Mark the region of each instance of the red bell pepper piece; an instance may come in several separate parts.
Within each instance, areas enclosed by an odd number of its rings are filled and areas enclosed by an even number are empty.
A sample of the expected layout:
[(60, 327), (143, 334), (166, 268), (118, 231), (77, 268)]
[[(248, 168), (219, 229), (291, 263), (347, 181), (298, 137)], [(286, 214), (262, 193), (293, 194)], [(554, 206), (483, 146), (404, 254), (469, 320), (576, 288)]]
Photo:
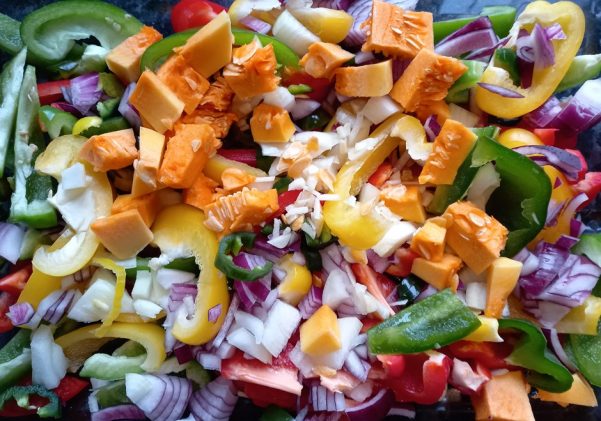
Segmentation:
[(386, 377), (390, 379), (395, 378), (401, 378), (406, 366), (405, 355), (377, 355), (377, 359), (381, 362), (386, 374)]
[(388, 309), (391, 315), (395, 314), (387, 300), (387, 298), (396, 288), (396, 284), (383, 275), (377, 273), (370, 267), (366, 264), (360, 263), (356, 263), (351, 265), (352, 270), (358, 282), (366, 286), (369, 293), (373, 295), (382, 305)]
[(236, 384), (253, 403), (258, 406), (264, 408), (270, 405), (276, 405), (276, 406), (294, 411), (297, 409), (297, 396), (293, 394), (276, 389), (256, 384), (240, 381), (236, 382)]
[(10, 306), (16, 303), (18, 296), (4, 292), (0, 292), (0, 333), (8, 332), (14, 328), (11, 321), (7, 315)]
[(51, 103), (59, 101), (63, 99), (63, 94), (61, 88), (70, 86), (70, 80), (66, 79), (68, 80), (63, 80), (44, 82), (37, 85), (41, 105), (50, 105)]
[(257, 151), (254, 149), (220, 149), (217, 153), (222, 156), (228, 159), (243, 163), (256, 168), (257, 162)]
[(296, 72), (289, 76), (282, 82), (283, 86), (297, 85), (302, 84), (308, 85), (312, 88), (312, 92), (305, 94), (310, 98), (316, 101), (321, 102), (325, 100), (329, 94), (332, 88), (332, 84), (330, 80), (326, 78), (315, 78), (304, 72)]
[(419, 255), (415, 252), (407, 248), (400, 248), (394, 253), (395, 259), (395, 263), (389, 266), (386, 270), (387, 273), (394, 276), (401, 277), (405, 277), (410, 275), (413, 262)]
[(585, 193), (589, 199), (580, 208), (587, 206), (590, 202), (594, 200), (601, 191), (601, 172), (587, 172), (581, 180), (573, 186), (575, 190), (581, 193)]
[(420, 404), (433, 404), (440, 400), (446, 391), (447, 383), (451, 370), (451, 359), (442, 353), (434, 352), (426, 353), (405, 355), (405, 368), (403, 374), (397, 378), (388, 378), (383, 381), (384, 386), (391, 388), (398, 402), (414, 402)]
[(449, 354), (461, 360), (478, 363), (490, 370), (510, 367), (504, 359), (511, 353), (512, 348), (509, 344), (505, 343), (479, 342), (467, 341), (459, 341), (445, 347)]
[(546, 145), (550, 146), (554, 146), (556, 142), (556, 133), (560, 130), (555, 128), (536, 128), (531, 131)]
[(286, 207), (292, 204), (296, 201), (302, 190), (288, 190), (290, 191), (283, 192), (279, 194), (278, 199), (279, 208), (270, 218), (270, 220), (274, 219), (279, 217), (286, 212)]
[(28, 262), (19, 262), (15, 267), (11, 273), (0, 279), (0, 291), (3, 292), (18, 296), (20, 294), (29, 278), (31, 276), (32, 270), (31, 262), (27, 261)]
[(57, 395), (61, 401), (61, 402), (65, 403), (72, 399), (84, 390), (88, 388), (90, 384), (88, 380), (75, 376), (70, 376), (68, 375), (63, 378), (57, 387), (53, 390)]
[(389, 179), (393, 172), (393, 167), (391, 163), (387, 160), (385, 160), (368, 179), (368, 182), (378, 188), (381, 188), (388, 179)]

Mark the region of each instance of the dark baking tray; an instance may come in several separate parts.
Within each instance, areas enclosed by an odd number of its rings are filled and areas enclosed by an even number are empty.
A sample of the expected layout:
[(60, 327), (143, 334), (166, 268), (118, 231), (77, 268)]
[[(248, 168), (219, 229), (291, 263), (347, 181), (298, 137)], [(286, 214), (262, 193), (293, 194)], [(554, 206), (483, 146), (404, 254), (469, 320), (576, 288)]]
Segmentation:
[[(504, 5), (514, 5), (521, 9), (529, 2), (521, 0), (516, 1), (504, 0), (421, 0), (418, 4), (418, 9), (432, 12), (437, 19), (451, 18), (460, 15), (478, 14), (483, 6)], [(172, 32), (169, 20), (171, 6), (178, 0), (107, 0), (124, 8), (146, 24), (153, 26), (165, 34)], [(536, 419), (543, 421), (561, 421), (571, 419), (582, 421), (601, 420), (601, 408), (595, 409), (573, 406), (565, 409), (555, 404), (541, 402), (536, 400), (532, 402)], [(468, 399), (457, 402), (443, 402), (433, 406), (418, 406), (416, 420), (433, 420), (462, 421), (475, 419)], [(601, 52), (601, 0), (576, 0), (586, 13), (587, 23), (585, 39), (580, 54), (596, 54)], [(601, 124), (580, 136), (579, 145), (588, 161), (591, 170), (601, 171)], [(21, 20), (28, 12), (53, 1), (47, 0), (0, 0), (0, 12)], [(89, 413), (87, 409), (87, 396), (79, 396), (63, 411), (63, 420), (89, 420)], [(258, 420), (262, 411), (255, 407), (247, 399), (240, 399), (232, 420)], [(601, 230), (601, 198), (595, 203), (585, 210), (584, 217), (589, 226)], [(0, 346), (8, 339), (8, 335), (0, 335)], [(232, 1), (224, 0), (213, 0), (224, 5), (229, 5)], [(601, 389), (596, 388), (598, 399), (601, 400)], [(18, 418), (24, 421), (28, 418)], [(398, 417), (389, 419), (403, 419)]]

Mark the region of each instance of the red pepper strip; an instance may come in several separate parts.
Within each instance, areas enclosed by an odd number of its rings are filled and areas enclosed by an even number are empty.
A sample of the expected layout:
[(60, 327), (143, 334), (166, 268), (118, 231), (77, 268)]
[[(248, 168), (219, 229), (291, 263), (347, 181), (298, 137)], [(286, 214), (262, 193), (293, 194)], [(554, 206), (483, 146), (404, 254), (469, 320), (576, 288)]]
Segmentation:
[(431, 352), (430, 355), (422, 353), (405, 355), (405, 369), (400, 378), (388, 378), (383, 381), (384, 385), (392, 389), (398, 402), (414, 402), (420, 404), (433, 404), (440, 400), (445, 393), (452, 363), (450, 358), (443, 354), (436, 352)]
[(51, 103), (59, 101), (63, 99), (63, 94), (61, 90), (62, 87), (68, 87), (70, 84), (70, 80), (60, 80), (56, 81), (51, 81), (37, 84), (41, 105), (50, 105)]
[(406, 364), (404, 355), (378, 355), (377, 359), (381, 362), (386, 374), (386, 377), (390, 379), (395, 378), (400, 378), (405, 370)]
[(217, 153), (222, 156), (228, 159), (243, 163), (256, 168), (257, 162), (257, 151), (254, 149), (220, 149)]
[(503, 368), (507, 368), (510, 366), (505, 362), (505, 358), (512, 352), (511, 346), (505, 343), (480, 342), (464, 341), (459, 341), (445, 347), (449, 354), (459, 359), (466, 361), (472, 361), (481, 365), (491, 370)]
[(306, 73), (302, 72), (296, 72), (289, 76), (282, 82), (283, 86), (287, 87), (291, 85), (295, 85), (304, 84), (309, 86), (312, 88), (312, 92), (306, 94), (309, 98), (319, 102), (325, 101), (331, 91), (332, 85), (330, 80), (326, 78), (314, 78)]
[(352, 270), (357, 279), (358, 282), (366, 286), (369, 293), (373, 295), (376, 299), (382, 303), (382, 305), (388, 309), (391, 315), (395, 314), (387, 300), (387, 298), (392, 292), (396, 288), (395, 284), (384, 276), (375, 272), (372, 268), (365, 264), (360, 263), (356, 263), (351, 265)]
[(554, 146), (559, 147), (563, 149), (569, 148), (570, 149), (577, 149), (577, 143), (578, 135), (573, 132), (566, 130), (559, 130), (555, 137), (556, 141)]
[(54, 391), (62, 402), (65, 403), (72, 399), (84, 390), (88, 388), (90, 384), (88, 380), (80, 378), (76, 376), (65, 376), (60, 382), (58, 387), (54, 389)]
[(378, 188), (381, 188), (388, 179), (389, 179), (393, 172), (393, 167), (391, 163), (387, 160), (385, 160), (368, 179), (368, 182)]
[(8, 318), (6, 313), (8, 312), (10, 306), (16, 303), (18, 296), (4, 292), (0, 292), (0, 333), (8, 332), (13, 329), (12, 321)]
[(297, 408), (297, 396), (293, 394), (276, 389), (256, 384), (241, 381), (237, 381), (236, 384), (253, 403), (258, 406), (264, 408), (270, 405), (275, 405), (279, 407), (295, 411)]
[(601, 191), (601, 172), (589, 172), (584, 175), (584, 178), (574, 185), (573, 186), (576, 191), (587, 194), (588, 199), (581, 207), (587, 206), (590, 202), (594, 200)]
[(296, 201), (302, 190), (290, 190), (279, 194), (278, 199), (279, 209), (268, 219), (271, 220), (279, 217), (286, 212), (286, 207), (292, 204)]
[(568, 152), (578, 157), (579, 160), (581, 164), (581, 170), (578, 174), (578, 181), (582, 180), (588, 171), (588, 166), (587, 162), (585, 158), (579, 150), (575, 149), (564, 149)]
[(554, 146), (556, 141), (556, 133), (560, 129), (552, 128), (536, 128), (531, 131), (546, 145), (550, 146)]
[(407, 248), (399, 248), (395, 253), (395, 263), (389, 266), (386, 271), (388, 274), (399, 277), (405, 277), (410, 275), (413, 262), (419, 255), (415, 252)]
[(15, 267), (11, 273), (0, 279), (0, 291), (3, 292), (18, 296), (21, 292), (32, 273), (31, 261), (25, 262), (19, 262)]

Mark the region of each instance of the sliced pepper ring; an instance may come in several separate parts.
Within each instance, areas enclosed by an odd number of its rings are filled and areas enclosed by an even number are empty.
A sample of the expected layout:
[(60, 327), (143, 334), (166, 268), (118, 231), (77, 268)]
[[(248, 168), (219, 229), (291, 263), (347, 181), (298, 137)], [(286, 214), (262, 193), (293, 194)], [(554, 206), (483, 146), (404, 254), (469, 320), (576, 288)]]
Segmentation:
[(217, 256), (215, 260), (215, 266), (229, 278), (242, 281), (254, 281), (267, 275), (271, 270), (273, 266), (273, 262), (267, 262), (263, 265), (254, 267), (253, 269), (246, 269), (237, 265), (231, 255), (236, 255), (244, 248), (252, 248), (255, 240), (256, 234), (249, 232), (240, 232), (228, 235), (221, 239)]

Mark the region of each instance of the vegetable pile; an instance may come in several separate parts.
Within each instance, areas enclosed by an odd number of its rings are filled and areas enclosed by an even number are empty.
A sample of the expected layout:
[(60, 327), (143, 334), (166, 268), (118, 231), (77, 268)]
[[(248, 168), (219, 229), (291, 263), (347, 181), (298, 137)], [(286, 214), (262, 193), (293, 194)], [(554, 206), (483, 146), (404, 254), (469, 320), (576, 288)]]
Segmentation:
[(579, 214), (601, 192), (601, 173), (592, 171), (576, 146), (577, 136), (601, 121), (601, 55), (577, 56), (586, 27), (582, 10), (572, 2), (531, 2), (519, 16), (510, 6), (484, 8), (480, 16), (435, 22), (411, 0), (235, 0), (229, 10), (205, 0), (181, 0), (172, 10), (173, 35), (162, 34), (116, 6), (96, 0), (64, 0), (39, 8), (20, 22), (1, 15), (0, 48), (12, 56), (0, 74), (0, 196), (4, 222), (0, 222), (0, 332), (12, 337), (0, 351), (0, 417), (38, 416), (59, 418), (65, 403), (86, 389), (91, 420), (228, 420), (244, 398), (263, 410), (262, 420), (324, 419), (377, 420), (390, 415), (415, 416), (415, 405), (430, 405), (444, 399), (471, 399), (477, 419), (534, 420), (530, 398), (570, 405), (597, 406), (593, 385), (601, 387), (599, 319), (601, 315), (601, 234), (588, 227)]

